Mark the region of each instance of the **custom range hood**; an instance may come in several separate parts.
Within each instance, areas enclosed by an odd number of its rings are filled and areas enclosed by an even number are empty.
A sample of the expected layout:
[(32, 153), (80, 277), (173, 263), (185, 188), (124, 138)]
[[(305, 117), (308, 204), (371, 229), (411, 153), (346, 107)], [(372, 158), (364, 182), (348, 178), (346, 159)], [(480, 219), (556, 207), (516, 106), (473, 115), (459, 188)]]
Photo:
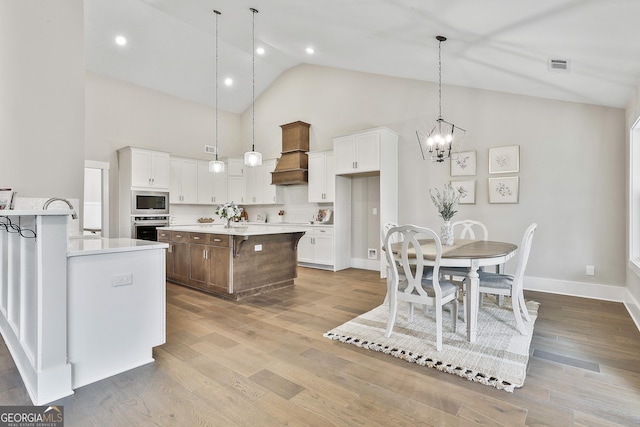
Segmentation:
[(287, 185), (306, 184), (308, 181), (308, 158), (307, 153), (309, 150), (309, 130), (310, 124), (298, 121), (292, 123), (281, 125), (282, 131), (282, 155), (278, 161), (272, 176), (272, 185)]

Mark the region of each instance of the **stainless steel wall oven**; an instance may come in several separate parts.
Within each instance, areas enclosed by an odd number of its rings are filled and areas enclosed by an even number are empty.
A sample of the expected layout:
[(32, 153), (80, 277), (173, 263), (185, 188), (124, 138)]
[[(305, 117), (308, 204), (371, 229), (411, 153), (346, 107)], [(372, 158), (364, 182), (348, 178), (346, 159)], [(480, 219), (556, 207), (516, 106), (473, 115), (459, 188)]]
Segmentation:
[(169, 216), (132, 216), (132, 238), (137, 239), (153, 241), (157, 241), (157, 233), (156, 229), (159, 227), (164, 227), (169, 226)]

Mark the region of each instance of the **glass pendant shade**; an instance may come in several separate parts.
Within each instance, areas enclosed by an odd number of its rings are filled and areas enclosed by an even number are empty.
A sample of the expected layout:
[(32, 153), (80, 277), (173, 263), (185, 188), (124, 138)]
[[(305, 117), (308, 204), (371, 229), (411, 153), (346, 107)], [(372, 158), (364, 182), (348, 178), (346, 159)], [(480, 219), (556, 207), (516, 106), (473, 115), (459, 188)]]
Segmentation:
[(225, 163), (222, 161), (217, 160), (213, 160), (209, 162), (209, 172), (217, 173), (221, 173), (225, 171)]
[(253, 151), (249, 151), (244, 154), (244, 165), (251, 167), (261, 166), (262, 164), (262, 154), (259, 152)]

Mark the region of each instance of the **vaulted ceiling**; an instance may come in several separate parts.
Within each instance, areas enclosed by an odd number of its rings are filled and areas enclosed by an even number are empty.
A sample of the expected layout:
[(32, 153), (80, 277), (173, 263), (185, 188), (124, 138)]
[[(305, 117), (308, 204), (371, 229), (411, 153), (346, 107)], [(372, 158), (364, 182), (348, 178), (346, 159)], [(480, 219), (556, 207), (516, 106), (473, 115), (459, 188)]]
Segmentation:
[[(244, 111), (252, 102), (252, 7), (260, 11), (255, 16), (255, 46), (265, 48), (264, 54), (255, 56), (255, 92), (258, 97), (284, 70), (305, 63), (434, 82), (438, 82), (438, 34), (449, 38), (442, 45), (442, 82), (448, 84), (569, 101), (624, 108), (640, 80), (640, 0), (547, 0), (525, 1), (503, 0), (122, 0), (85, 0), (85, 34), (86, 68), (91, 71), (208, 105), (214, 105), (215, 69), (215, 9), (221, 12), (218, 22), (219, 108), (238, 113)], [(567, 72), (549, 71), (549, 59), (569, 60)], [(126, 46), (119, 46), (113, 41), (118, 34), (127, 38)], [(230, 87), (222, 83), (227, 76), (235, 80)], [(307, 54), (306, 47), (312, 47), (315, 53)]]

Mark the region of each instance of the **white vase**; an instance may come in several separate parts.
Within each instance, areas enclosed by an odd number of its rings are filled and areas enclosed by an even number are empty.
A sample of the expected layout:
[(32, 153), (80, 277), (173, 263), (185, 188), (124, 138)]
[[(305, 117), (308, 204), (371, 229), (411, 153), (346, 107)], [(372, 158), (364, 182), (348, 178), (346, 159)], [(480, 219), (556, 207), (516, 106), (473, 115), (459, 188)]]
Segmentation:
[(445, 221), (443, 225), (441, 227), (441, 240), (443, 245), (453, 245), (454, 243), (454, 239), (453, 226), (452, 226), (450, 221)]
[(231, 224), (232, 219), (231, 218), (227, 218), (226, 221), (225, 228), (230, 228), (232, 227)]

